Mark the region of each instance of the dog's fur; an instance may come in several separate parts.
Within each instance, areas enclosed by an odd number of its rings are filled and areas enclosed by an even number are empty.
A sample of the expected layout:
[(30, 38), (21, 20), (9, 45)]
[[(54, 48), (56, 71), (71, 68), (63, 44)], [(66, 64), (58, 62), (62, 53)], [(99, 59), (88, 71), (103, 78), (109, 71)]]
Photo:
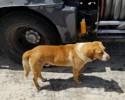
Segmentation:
[(104, 61), (106, 61), (111, 58), (110, 57), (105, 51), (105, 48), (101, 42), (97, 41), (93, 42), (79, 43), (74, 44), (70, 44), (58, 46), (51, 46), (46, 45), (38, 46), (24, 53), (22, 58), (22, 62), (24, 70), (24, 75), (27, 77), (29, 73), (30, 69), (30, 67), (33, 72), (34, 78), (33, 78), (35, 86), (39, 91), (40, 87), (37, 81), (38, 81), (38, 77), (42, 79), (42, 81), (46, 81), (45, 80), (42, 76), (41, 72), (43, 69), (43, 65), (47, 64), (61, 66), (66, 66), (64, 67), (72, 66), (73, 68), (73, 75), (74, 79), (77, 84), (80, 84), (80, 80), (79, 82), (78, 77), (80, 74), (80, 70), (86, 63), (94, 60), (97, 59)]

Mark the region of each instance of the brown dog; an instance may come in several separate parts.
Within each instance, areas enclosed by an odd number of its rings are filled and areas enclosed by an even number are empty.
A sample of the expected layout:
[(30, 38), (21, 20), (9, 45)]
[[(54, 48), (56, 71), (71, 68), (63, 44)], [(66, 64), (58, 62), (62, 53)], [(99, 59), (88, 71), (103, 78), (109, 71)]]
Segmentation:
[(105, 52), (105, 48), (101, 42), (97, 41), (93, 42), (79, 43), (74, 44), (70, 44), (58, 46), (50, 46), (46, 45), (38, 46), (24, 53), (22, 60), (24, 71), (24, 75), (27, 77), (29, 73), (30, 69), (31, 68), (33, 72), (34, 78), (33, 78), (35, 86), (39, 91), (40, 87), (37, 81), (38, 81), (38, 77), (42, 79), (42, 81), (46, 81), (45, 80), (42, 76), (41, 72), (43, 69), (43, 65), (47, 64), (61, 66), (72, 66), (73, 68), (73, 75), (74, 79), (77, 84), (80, 84), (80, 80), (79, 82), (78, 77), (80, 74), (80, 70), (86, 63), (94, 60), (97, 59), (104, 61), (106, 61), (110, 59), (110, 56)]

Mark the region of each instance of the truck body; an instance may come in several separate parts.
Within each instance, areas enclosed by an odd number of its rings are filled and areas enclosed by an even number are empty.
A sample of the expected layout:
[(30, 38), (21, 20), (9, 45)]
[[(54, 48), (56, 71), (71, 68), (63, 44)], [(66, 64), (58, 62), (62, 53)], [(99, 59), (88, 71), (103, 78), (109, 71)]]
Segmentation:
[(108, 41), (114, 42), (117, 41), (124, 42), (125, 34), (125, 11), (124, 13), (125, 5), (125, 1), (123, 0), (0, 0), (0, 36), (1, 41), (0, 45), (4, 46), (3, 47), (3, 52), (7, 53), (11, 58), (17, 62), (21, 62), (21, 57), (23, 53), (24, 52), (38, 45), (47, 45), (45, 44), (55, 45), (71, 43), (87, 41), (95, 41), (93, 40)]

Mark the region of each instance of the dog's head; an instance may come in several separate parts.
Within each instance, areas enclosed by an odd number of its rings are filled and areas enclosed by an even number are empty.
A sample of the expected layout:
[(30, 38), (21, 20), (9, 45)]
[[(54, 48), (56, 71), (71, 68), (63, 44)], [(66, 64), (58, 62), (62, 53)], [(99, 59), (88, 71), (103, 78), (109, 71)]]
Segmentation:
[(88, 51), (86, 53), (87, 57), (91, 59), (92, 60), (98, 59), (99, 60), (106, 61), (110, 59), (110, 56), (106, 53), (105, 48), (102, 43), (103, 42), (96, 41), (91, 43), (90, 44), (88, 47), (86, 51)]

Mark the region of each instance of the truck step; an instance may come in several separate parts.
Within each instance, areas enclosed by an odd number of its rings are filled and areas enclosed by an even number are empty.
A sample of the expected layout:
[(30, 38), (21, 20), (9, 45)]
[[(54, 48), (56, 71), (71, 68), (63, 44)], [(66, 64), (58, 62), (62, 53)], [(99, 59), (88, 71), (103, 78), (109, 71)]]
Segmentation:
[[(98, 25), (101, 26), (112, 25), (110, 26), (116, 25), (120, 25), (124, 23), (125, 23), (125, 21), (99, 21)], [(97, 25), (97, 22), (96, 23)]]
[(113, 29), (99, 29), (97, 32), (97, 34), (125, 34), (125, 30), (121, 30)]
[(97, 23), (98, 22), (94, 23), (97, 25), (98, 23), (98, 26), (116, 26), (116, 29), (119, 29), (124, 30), (125, 28), (125, 21), (100, 21)]

